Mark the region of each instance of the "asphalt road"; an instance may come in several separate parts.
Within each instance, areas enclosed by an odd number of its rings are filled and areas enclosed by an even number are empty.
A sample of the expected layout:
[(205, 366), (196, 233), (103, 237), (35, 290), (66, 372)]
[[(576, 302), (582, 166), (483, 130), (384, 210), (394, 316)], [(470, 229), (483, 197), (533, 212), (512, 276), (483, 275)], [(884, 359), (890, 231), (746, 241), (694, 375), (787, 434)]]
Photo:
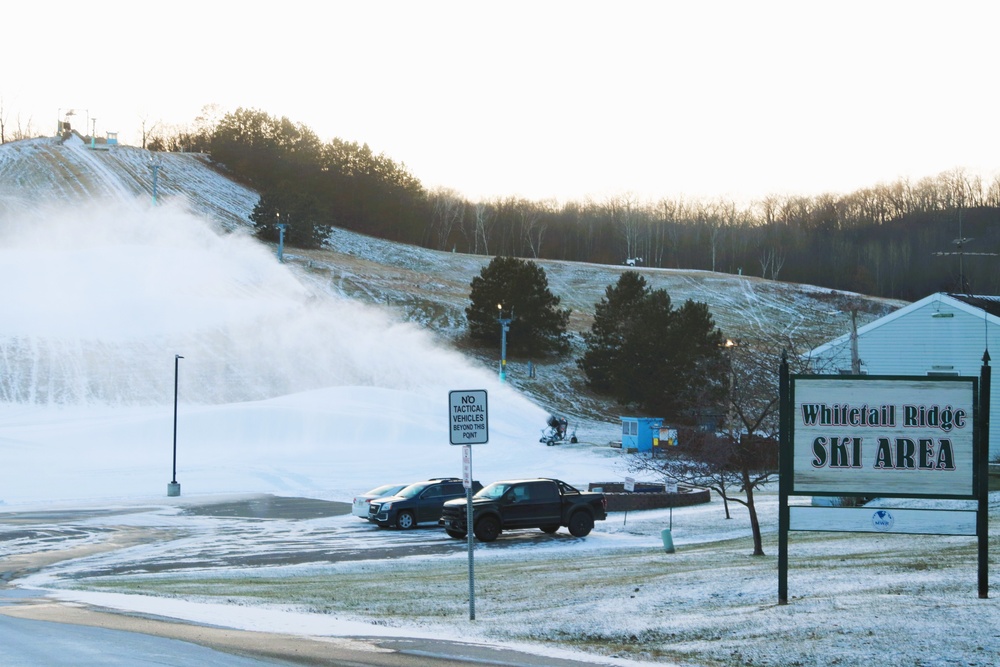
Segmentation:
[(126, 631), (10, 617), (0, 614), (0, 643), (3, 653), (2, 664), (6, 667), (69, 667), (73, 666), (88, 667), (160, 667), (167, 665), (178, 667), (202, 667), (206, 665), (217, 667), (263, 667), (282, 663), (254, 659), (226, 653), (188, 642)]
[(5, 667), (195, 667), (261, 667), (287, 665), (346, 667), (458, 667), (472, 665), (520, 667), (593, 667), (593, 663), (553, 658), (495, 646), (419, 638), (354, 637), (322, 639), (237, 630), (178, 622), (173, 620), (64, 605), (46, 600), (41, 592), (8, 587), (0, 589), (0, 663)]
[(387, 639), (353, 638), (349, 641), (335, 642), (296, 638), (244, 636), (261, 634), (221, 632), (217, 638), (212, 632), (202, 632), (198, 642), (142, 632), (70, 623), (8, 617), (0, 611), (0, 642), (3, 667), (205, 667), (265, 667), (297, 665), (341, 667), (462, 667), (477, 665), (520, 667), (593, 667), (592, 663), (563, 660), (501, 648), (436, 640), (399, 638)]

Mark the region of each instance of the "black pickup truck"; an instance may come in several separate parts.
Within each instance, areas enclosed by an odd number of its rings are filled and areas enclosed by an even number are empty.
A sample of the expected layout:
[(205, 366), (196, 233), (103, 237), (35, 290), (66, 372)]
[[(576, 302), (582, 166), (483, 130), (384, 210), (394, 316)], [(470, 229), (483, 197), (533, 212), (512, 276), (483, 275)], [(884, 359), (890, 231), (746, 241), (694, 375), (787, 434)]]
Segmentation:
[[(473, 531), (476, 538), (484, 543), (494, 541), (504, 529), (538, 528), (547, 533), (552, 533), (565, 526), (574, 537), (584, 537), (590, 533), (596, 520), (606, 520), (606, 499), (602, 493), (582, 492), (560, 480), (540, 478), (512, 480), (495, 482), (485, 487), (473, 496)], [(454, 538), (467, 537), (467, 505), (465, 497), (444, 502), (440, 524), (445, 528), (448, 535)]]

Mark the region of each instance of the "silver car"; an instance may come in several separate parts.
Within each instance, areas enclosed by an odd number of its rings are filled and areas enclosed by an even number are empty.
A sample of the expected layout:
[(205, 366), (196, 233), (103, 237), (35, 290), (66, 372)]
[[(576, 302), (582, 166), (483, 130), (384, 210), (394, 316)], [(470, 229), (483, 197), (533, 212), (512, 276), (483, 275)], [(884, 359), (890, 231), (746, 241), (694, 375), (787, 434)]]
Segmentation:
[(395, 495), (409, 484), (388, 484), (379, 486), (353, 498), (352, 510), (352, 514), (364, 519), (368, 519), (369, 513), (369, 505), (373, 499)]

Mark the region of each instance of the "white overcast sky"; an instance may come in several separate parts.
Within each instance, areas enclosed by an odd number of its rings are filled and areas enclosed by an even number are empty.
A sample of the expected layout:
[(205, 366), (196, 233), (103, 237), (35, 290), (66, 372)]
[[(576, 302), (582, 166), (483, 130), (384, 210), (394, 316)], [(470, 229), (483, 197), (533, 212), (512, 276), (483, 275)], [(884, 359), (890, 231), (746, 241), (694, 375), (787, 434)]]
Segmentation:
[(8, 127), (29, 122), (38, 133), (53, 134), (59, 114), (75, 107), (80, 130), (88, 113), (98, 136), (116, 130), (122, 143), (138, 144), (141, 120), (188, 124), (210, 103), (228, 112), (243, 106), (306, 124), (325, 142), (335, 137), (366, 143), (406, 166), (428, 187), (448, 186), (473, 199), (510, 195), (562, 201), (630, 193), (643, 198), (676, 197), (743, 198), (774, 194), (844, 192), (904, 177), (917, 179), (960, 167), (992, 178), (1000, 166), (1000, 132), (997, 127), (996, 40), (1000, 3), (990, 1), (676, 2), (505, 1), (343, 2), (292, 0), (270, 3), (175, 0), (161, 3), (54, 1), (8, 5), (0, 16), (0, 95)]

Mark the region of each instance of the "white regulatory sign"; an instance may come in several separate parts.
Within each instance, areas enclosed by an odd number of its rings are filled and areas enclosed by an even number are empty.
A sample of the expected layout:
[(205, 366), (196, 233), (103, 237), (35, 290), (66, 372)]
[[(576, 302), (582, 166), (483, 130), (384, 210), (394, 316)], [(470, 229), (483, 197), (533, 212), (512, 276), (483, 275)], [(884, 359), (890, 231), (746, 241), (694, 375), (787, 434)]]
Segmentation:
[(488, 442), (488, 421), (487, 392), (483, 390), (471, 390), (467, 391), (449, 391), (449, 421), (450, 441), (451, 445), (460, 445), (483, 444)]
[(463, 484), (464, 488), (469, 489), (472, 487), (472, 477), (471, 446), (463, 446)]

